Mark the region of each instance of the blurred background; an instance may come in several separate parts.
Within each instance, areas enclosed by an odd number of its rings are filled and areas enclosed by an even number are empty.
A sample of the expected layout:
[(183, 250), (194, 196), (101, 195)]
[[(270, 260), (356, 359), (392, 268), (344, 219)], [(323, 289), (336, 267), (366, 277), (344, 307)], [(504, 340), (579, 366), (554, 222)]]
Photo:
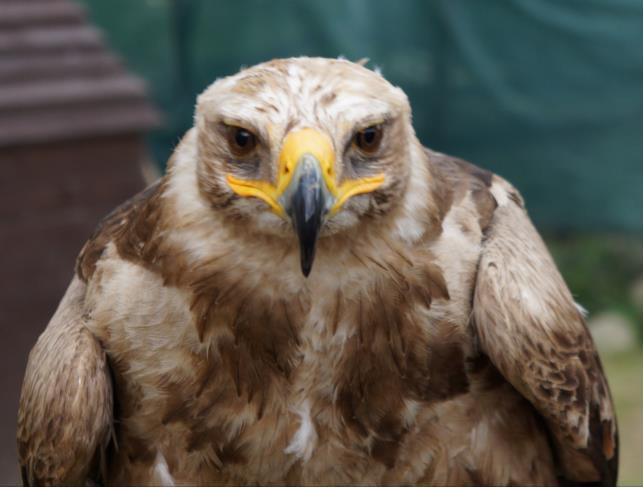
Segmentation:
[(369, 67), (380, 67), (385, 77), (405, 90), (413, 105), (415, 129), (425, 146), (470, 160), (511, 180), (525, 196), (530, 215), (545, 238), (574, 295), (590, 312), (589, 324), (600, 349), (617, 405), (621, 436), (621, 485), (643, 485), (643, 351), (643, 27), (643, 4), (638, 0), (405, 0), (235, 0), (0, 0), (0, 244), (2, 263), (0, 276), (1, 384), (6, 399), (0, 404), (0, 484), (16, 484), (15, 420), (19, 390), (29, 350), (51, 316), (72, 275), (75, 256), (101, 216), (159, 175), (182, 134), (191, 126), (195, 96), (214, 80), (270, 58), (303, 55), (370, 59)]

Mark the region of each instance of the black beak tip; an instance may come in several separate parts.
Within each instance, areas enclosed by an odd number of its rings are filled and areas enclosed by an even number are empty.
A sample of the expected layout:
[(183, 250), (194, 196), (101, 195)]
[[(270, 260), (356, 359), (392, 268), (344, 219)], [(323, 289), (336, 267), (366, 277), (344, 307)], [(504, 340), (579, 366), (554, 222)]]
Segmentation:
[(311, 272), (314, 260), (315, 248), (315, 242), (313, 239), (312, 244), (306, 245), (301, 245), (300, 250), (300, 262), (302, 274), (307, 278)]
[(301, 268), (303, 274), (306, 279), (309, 275), (311, 271), (312, 267), (312, 263), (302, 263)]
[(326, 202), (323, 190), (323, 182), (319, 163), (315, 160), (310, 160), (313, 156), (305, 155), (306, 159), (298, 163), (296, 171), (296, 188), (290, 199), (287, 212), (290, 216), (300, 244), (300, 258), (301, 270), (304, 276), (308, 278), (313, 265), (316, 244), (326, 211)]

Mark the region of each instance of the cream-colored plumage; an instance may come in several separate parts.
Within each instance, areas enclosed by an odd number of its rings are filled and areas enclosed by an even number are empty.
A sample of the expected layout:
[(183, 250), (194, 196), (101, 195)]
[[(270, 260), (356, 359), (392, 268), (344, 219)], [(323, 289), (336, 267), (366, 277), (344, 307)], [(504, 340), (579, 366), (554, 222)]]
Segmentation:
[[(18, 440), (23, 480), (30, 485), (82, 483), (88, 476), (112, 484), (295, 484), (551, 485), (559, 481), (615, 484), (617, 463), (617, 431), (609, 390), (584, 320), (524, 210), (520, 196), (506, 181), (467, 163), (423, 148), (414, 136), (407, 97), (374, 72), (347, 61), (303, 58), (269, 62), (215, 82), (198, 100), (195, 123), (176, 150), (164, 178), (108, 216), (82, 250), (69, 292), (30, 356), (20, 405)], [(353, 191), (336, 212), (324, 209), (320, 235), (310, 240), (296, 213), (297, 195), (319, 185), (326, 185), (317, 202), (337, 202), (343, 191)], [(312, 146), (311, 172), (285, 165), (283, 141), (295, 133), (310, 141), (308, 129), (333, 153)], [(256, 137), (256, 146), (244, 146), (248, 132)], [(308, 187), (300, 173), (318, 182)], [(65, 424), (64, 435), (49, 427)]]

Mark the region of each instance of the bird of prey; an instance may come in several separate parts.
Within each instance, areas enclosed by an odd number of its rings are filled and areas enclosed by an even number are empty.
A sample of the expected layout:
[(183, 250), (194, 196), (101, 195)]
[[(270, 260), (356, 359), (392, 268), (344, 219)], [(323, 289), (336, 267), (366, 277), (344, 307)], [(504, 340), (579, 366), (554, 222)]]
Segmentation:
[(80, 252), (73, 281), (30, 355), (20, 400), (18, 443), (22, 479), (26, 485), (101, 483), (117, 485), (241, 485), (414, 485), (615, 485), (617, 472), (617, 429), (612, 401), (601, 363), (581, 313), (526, 212), (520, 193), (502, 178), (463, 161), (422, 147), (414, 133), (408, 97), (374, 70), (342, 59), (296, 58), (266, 62), (215, 82), (198, 97), (194, 124), (176, 148), (164, 177), (107, 216)]

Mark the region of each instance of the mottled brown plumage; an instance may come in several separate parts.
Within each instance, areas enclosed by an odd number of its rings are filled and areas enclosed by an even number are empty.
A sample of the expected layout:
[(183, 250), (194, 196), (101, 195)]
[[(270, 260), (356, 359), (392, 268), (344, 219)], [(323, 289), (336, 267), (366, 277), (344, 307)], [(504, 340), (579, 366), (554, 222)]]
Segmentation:
[[(184, 136), (162, 180), (109, 215), (82, 249), (71, 288), (31, 354), (21, 398), (18, 441), (25, 484), (80, 484), (90, 477), (113, 485), (240, 484), (552, 485), (558, 482), (615, 485), (618, 449), (615, 416), (603, 371), (583, 318), (526, 213), (519, 193), (501, 178), (465, 162), (424, 149), (414, 137), (407, 98), (376, 73), (348, 61), (302, 58), (265, 63), (214, 83), (198, 100), (195, 127)], [(334, 150), (333, 171), (338, 185), (384, 175), (383, 182), (349, 198), (336, 213), (326, 216), (310, 277), (301, 273), (297, 235), (287, 217), (277, 215), (261, 198), (239, 195), (226, 177), (275, 183), (285, 174), (279, 163), (284, 139), (305, 127), (326, 134)], [(240, 126), (256, 136), (258, 146), (242, 157), (231, 148), (226, 126)], [(383, 128), (382, 144), (371, 154), (355, 148), (354, 133), (372, 124)]]

